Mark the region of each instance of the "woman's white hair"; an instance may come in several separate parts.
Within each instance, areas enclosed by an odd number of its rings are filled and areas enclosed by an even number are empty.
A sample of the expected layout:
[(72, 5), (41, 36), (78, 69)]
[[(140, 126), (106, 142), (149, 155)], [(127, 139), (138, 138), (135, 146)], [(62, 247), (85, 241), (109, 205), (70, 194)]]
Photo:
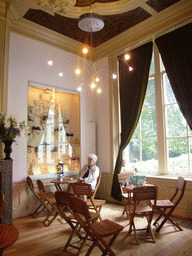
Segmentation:
[(96, 163), (98, 159), (97, 155), (93, 154), (89, 154), (88, 157), (89, 158), (90, 158)]

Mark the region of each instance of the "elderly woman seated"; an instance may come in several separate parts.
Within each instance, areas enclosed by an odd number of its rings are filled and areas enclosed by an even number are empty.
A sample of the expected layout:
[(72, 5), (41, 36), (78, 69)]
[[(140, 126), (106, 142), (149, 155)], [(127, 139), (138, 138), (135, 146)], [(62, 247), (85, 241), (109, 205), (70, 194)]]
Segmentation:
[(80, 182), (84, 182), (91, 185), (93, 191), (95, 189), (97, 182), (97, 180), (99, 176), (99, 168), (100, 167), (96, 166), (96, 161), (97, 163), (98, 157), (94, 154), (89, 154), (88, 157), (88, 164), (84, 165), (84, 166), (80, 172), (79, 176), (79, 180)]

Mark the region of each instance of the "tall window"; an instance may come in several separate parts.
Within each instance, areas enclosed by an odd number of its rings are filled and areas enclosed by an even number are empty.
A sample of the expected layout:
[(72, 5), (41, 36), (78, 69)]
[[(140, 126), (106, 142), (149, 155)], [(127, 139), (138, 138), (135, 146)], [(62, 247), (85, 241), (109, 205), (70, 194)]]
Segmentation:
[(192, 132), (188, 126), (180, 110), (174, 95), (166, 73), (166, 71), (161, 60), (157, 47), (154, 47), (154, 50), (151, 64), (147, 91), (139, 122), (132, 138), (125, 150), (124, 155), (126, 162), (126, 168), (131, 169), (136, 166), (140, 173), (163, 174), (170, 174), (174, 175), (185, 174), (191, 174), (192, 170), (191, 155), (192, 157)]

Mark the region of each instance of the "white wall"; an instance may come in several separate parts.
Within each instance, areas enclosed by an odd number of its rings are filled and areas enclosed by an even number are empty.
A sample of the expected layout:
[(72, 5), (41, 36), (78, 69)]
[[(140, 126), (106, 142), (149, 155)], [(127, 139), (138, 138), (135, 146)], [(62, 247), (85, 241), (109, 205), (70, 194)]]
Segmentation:
[[(8, 115), (13, 115), (19, 121), (27, 120), (27, 94), (28, 82), (29, 80), (50, 85), (76, 90), (77, 86), (82, 81), (82, 77), (78, 80), (74, 74), (74, 71), (80, 58), (72, 54), (63, 51), (57, 48), (41, 42), (12, 32), (11, 31), (10, 38), (9, 66), (8, 83)], [(109, 117), (108, 79), (105, 79), (103, 83), (103, 94), (97, 96), (95, 92), (91, 92), (88, 86), (89, 82), (85, 77), (89, 77), (90, 73), (88, 69), (84, 75), (84, 86), (80, 96), (81, 134), (81, 166), (87, 161), (86, 150), (86, 122), (97, 122), (97, 152), (99, 159), (98, 164), (103, 172), (109, 172)], [(13, 143), (13, 150), (12, 154), (13, 162), (13, 181), (15, 182), (20, 181), (25, 179), (27, 175), (27, 140), (23, 133), (21, 138), (17, 138), (17, 143)], [(50, 58), (53, 59), (54, 65), (51, 67), (46, 64)], [(60, 71), (64, 71), (64, 76), (59, 78), (58, 74)], [(102, 65), (104, 65), (106, 70), (107, 60), (105, 60)], [(80, 66), (83, 67), (85, 60), (81, 61)]]
[(100, 82), (102, 93), (97, 96), (96, 105), (95, 112), (96, 110), (97, 134), (97, 148), (98, 160), (98, 164), (102, 172), (108, 173), (112, 171), (111, 169), (110, 171), (110, 131), (109, 98), (109, 80), (112, 74), (109, 74), (108, 63), (108, 58), (105, 58), (97, 62), (96, 64), (98, 72), (99, 70), (98, 74), (100, 77)]

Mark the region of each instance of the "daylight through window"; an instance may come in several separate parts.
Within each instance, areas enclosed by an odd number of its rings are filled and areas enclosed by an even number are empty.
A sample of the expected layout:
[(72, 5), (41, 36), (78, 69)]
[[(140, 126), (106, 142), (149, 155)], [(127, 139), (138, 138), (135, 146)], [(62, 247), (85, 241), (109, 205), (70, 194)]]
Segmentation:
[(154, 47), (154, 50), (151, 64), (147, 91), (139, 122), (132, 138), (129, 144), (124, 151), (124, 156), (127, 169), (133, 169), (136, 167), (140, 173), (161, 175), (166, 174), (177, 175), (186, 175), (191, 174), (192, 170), (191, 155), (192, 157), (192, 132), (188, 126), (180, 110), (171, 87), (170, 83), (160, 57), (157, 47)]

